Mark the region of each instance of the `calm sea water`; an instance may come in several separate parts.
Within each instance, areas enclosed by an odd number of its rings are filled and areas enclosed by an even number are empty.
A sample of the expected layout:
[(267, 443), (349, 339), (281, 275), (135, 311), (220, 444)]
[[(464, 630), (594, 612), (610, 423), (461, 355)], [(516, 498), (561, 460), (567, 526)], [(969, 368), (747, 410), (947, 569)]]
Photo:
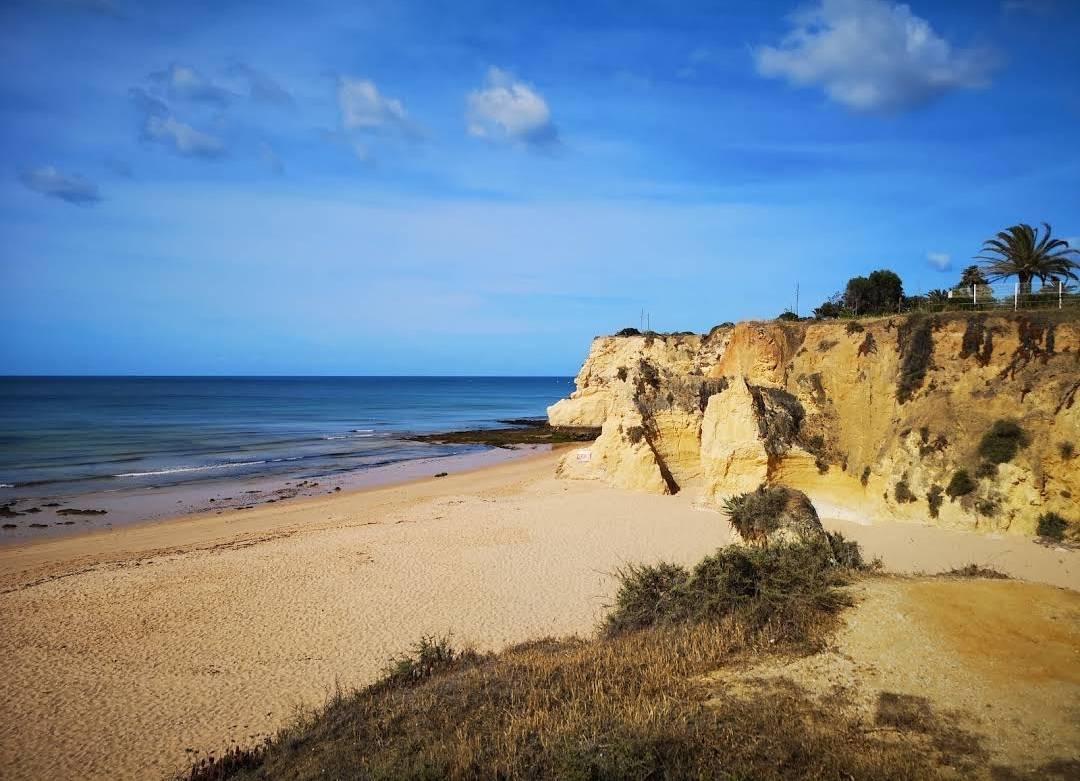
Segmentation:
[(289, 479), (332, 475), (415, 459), (457, 454), (478, 448), (467, 446), (442, 446), (402, 441), (403, 434), (493, 426), (501, 419), (544, 416), (545, 408), (573, 389), (571, 377), (518, 378), (319, 377), (315, 378), (0, 378), (0, 498), (61, 497), (127, 489), (157, 488), (194, 483), (258, 477)]

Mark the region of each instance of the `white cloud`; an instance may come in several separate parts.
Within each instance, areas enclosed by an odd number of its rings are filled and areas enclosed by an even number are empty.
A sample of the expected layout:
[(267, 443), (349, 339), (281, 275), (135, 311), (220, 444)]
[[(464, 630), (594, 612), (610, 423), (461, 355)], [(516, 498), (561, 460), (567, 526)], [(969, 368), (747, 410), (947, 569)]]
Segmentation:
[(223, 108), (229, 104), (236, 95), (232, 92), (213, 83), (192, 67), (174, 64), (166, 70), (157, 72), (151, 75), (152, 80), (163, 86), (170, 99), (206, 103)]
[(471, 92), (467, 97), (467, 110), (466, 115), (468, 132), (475, 137), (536, 147), (549, 147), (559, 143), (558, 130), (552, 122), (550, 109), (545, 99), (530, 86), (513, 78), (509, 73), (498, 68), (490, 68), (484, 88)]
[(346, 129), (373, 132), (395, 132), (410, 136), (416, 135), (417, 131), (400, 100), (383, 97), (372, 80), (343, 77), (339, 81), (338, 98), (342, 126)]
[(944, 272), (950, 270), (952, 267), (951, 254), (942, 252), (928, 252), (926, 258), (931, 266), (939, 271)]
[(791, 16), (793, 28), (777, 46), (760, 46), (753, 52), (758, 72), (764, 77), (785, 79), (797, 87), (819, 86), (833, 100), (859, 112), (896, 111), (925, 104), (952, 90), (985, 87), (997, 58), (984, 49), (953, 49), (925, 20), (913, 14), (909, 6), (882, 0), (820, 0), (819, 4)]
[(213, 158), (222, 156), (225, 152), (225, 145), (215, 137), (197, 130), (171, 116), (150, 115), (146, 118), (144, 133), (146, 137), (171, 149), (181, 155), (194, 157)]
[(82, 176), (61, 173), (53, 166), (45, 166), (40, 168), (22, 171), (19, 177), (23, 184), (30, 189), (50, 197), (55, 197), (70, 203), (82, 205), (94, 203), (102, 200), (97, 185)]

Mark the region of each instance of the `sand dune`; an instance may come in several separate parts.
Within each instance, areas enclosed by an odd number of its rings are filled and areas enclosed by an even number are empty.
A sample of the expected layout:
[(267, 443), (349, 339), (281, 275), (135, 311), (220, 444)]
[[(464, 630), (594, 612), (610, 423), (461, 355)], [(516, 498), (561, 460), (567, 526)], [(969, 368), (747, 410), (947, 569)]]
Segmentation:
[[(488, 649), (542, 635), (590, 632), (614, 588), (609, 572), (626, 562), (666, 559), (690, 563), (732, 538), (721, 515), (693, 508), (691, 496), (665, 497), (624, 492), (591, 483), (560, 482), (551, 478), (555, 456), (548, 454), (462, 475), (209, 517), (200, 517), (0, 550), (0, 648), (6, 667), (0, 690), (0, 766), (6, 779), (162, 777), (181, 769), (190, 758), (231, 741), (247, 743), (287, 722), (298, 706), (318, 704), (334, 686), (369, 682), (386, 660), (423, 634), (453, 632), (457, 641)], [(1080, 588), (1079, 555), (1010, 536), (996, 539), (917, 526), (867, 526), (838, 521), (825, 524), (851, 535), (894, 569), (932, 571), (974, 562), (1052, 585)]]

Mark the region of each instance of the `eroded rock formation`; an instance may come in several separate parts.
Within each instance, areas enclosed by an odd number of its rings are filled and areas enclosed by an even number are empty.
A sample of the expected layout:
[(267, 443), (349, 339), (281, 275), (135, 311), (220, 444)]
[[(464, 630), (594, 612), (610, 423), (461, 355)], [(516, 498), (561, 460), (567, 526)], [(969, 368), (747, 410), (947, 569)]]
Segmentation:
[[(726, 497), (769, 484), (784, 484), (805, 491), (824, 514), (848, 518), (915, 520), (959, 527), (1032, 533), (1040, 513), (1052, 511), (1075, 517), (1080, 492), (1080, 322), (1056, 313), (895, 317), (853, 324), (754, 322), (718, 328), (706, 336), (686, 334), (597, 338), (577, 378), (577, 391), (548, 409), (551, 424), (603, 427), (594, 445), (569, 452), (559, 465), (560, 476), (601, 480), (622, 487), (666, 494), (691, 489), (708, 505), (719, 506)], [(1017, 422), (1025, 437), (1014, 458), (997, 465), (979, 450), (982, 438), (999, 419)]]

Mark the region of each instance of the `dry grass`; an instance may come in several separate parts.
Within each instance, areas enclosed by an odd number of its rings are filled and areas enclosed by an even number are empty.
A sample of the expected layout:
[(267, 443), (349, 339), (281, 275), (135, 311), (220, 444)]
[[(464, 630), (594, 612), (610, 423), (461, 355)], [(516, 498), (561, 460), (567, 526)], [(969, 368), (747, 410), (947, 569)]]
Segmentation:
[(377, 687), (335, 697), (324, 709), (287, 730), (245, 762), (233, 756), (229, 773), (217, 774), (212, 765), (190, 776), (200, 781), (229, 778), (472, 779), (685, 779), (771, 779), (794, 778), (909, 779), (937, 777), (942, 766), (936, 753), (884, 740), (867, 726), (836, 714), (792, 685), (776, 685), (740, 695), (711, 689), (700, 676), (723, 665), (736, 663), (769, 646), (767, 639), (748, 632), (736, 619), (715, 623), (653, 628), (598, 640), (544, 640), (508, 649), (497, 656), (444, 671), (413, 684)]
[(961, 567), (957, 568), (941, 573), (941, 575), (946, 577), (965, 578), (1000, 579), (1009, 579), (1009, 576), (996, 570), (978, 564), (972, 563)]

